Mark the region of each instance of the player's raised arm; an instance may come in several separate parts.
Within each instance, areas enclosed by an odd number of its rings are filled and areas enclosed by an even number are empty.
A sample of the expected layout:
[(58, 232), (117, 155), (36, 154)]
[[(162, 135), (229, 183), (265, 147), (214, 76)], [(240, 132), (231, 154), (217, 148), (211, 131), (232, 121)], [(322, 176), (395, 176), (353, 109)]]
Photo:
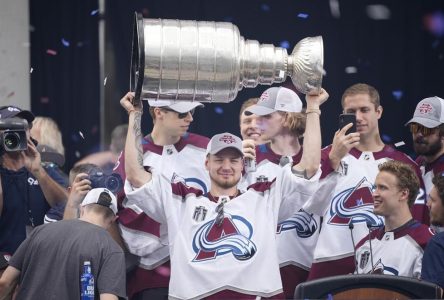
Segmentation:
[(329, 95), (323, 88), (318, 95), (313, 95), (307, 94), (306, 97), (307, 106), (306, 113), (306, 129), (305, 129), (303, 145), (304, 149), (301, 161), (293, 167), (293, 170), (298, 173), (303, 174), (304, 177), (309, 178), (316, 174), (320, 164), (321, 154), (321, 146), (322, 142), (321, 138), (320, 121), (320, 105), (328, 99)]
[(152, 177), (150, 173), (145, 170), (143, 166), (143, 154), (141, 142), (142, 142), (141, 123), (142, 111), (142, 102), (141, 100), (137, 106), (132, 105), (132, 101), (134, 97), (134, 93), (129, 92), (120, 100), (121, 106), (128, 112), (129, 116), (128, 131), (125, 146), (125, 168), (126, 178), (133, 187), (137, 188), (150, 181)]

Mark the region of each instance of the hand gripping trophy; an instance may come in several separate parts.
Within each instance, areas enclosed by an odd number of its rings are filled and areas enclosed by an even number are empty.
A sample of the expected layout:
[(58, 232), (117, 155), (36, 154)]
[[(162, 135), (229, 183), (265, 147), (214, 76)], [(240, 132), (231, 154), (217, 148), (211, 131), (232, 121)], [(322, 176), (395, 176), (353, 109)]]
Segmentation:
[(158, 19), (144, 19), (136, 13), (134, 23), (130, 81), (130, 88), (135, 94), (135, 101), (150, 99), (175, 99), (179, 101), (219, 102), (226, 103), (232, 101), (243, 87), (255, 87), (259, 84), (269, 85), (285, 81), (290, 76), (297, 90), (305, 94), (320, 91), (323, 72), (323, 44), (321, 36), (304, 38), (295, 47), (290, 56), (286, 49), (268, 44), (260, 44), (255, 40), (246, 40), (241, 36), (237, 27), (231, 23)]

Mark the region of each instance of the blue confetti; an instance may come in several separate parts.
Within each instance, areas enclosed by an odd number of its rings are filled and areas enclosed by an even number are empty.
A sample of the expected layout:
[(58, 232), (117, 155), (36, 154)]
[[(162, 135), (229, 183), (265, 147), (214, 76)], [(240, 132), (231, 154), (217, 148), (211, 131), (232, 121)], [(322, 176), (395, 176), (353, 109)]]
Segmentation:
[(284, 40), (280, 42), (280, 47), (288, 49), (290, 48), (290, 43), (288, 41)]
[(61, 40), (62, 43), (65, 47), (69, 47), (70, 46), (70, 42), (69, 41), (64, 39), (63, 37)]
[(266, 12), (270, 11), (270, 6), (266, 4), (262, 4), (261, 6), (261, 10)]
[(218, 114), (223, 114), (224, 112), (223, 108), (219, 106), (216, 106), (214, 109), (214, 111)]
[(395, 90), (391, 92), (393, 93), (392, 94), (394, 98), (398, 101), (400, 101), (403, 95), (403, 91), (401, 90)]
[(99, 10), (98, 9), (96, 10), (91, 11), (90, 15), (93, 16), (97, 14)]
[(393, 140), (392, 139), (389, 135), (385, 134), (382, 134), (382, 139), (385, 143), (389, 143)]
[(234, 18), (231, 16), (227, 16), (223, 18), (223, 21), (226, 22), (233, 22)]
[(79, 135), (76, 133), (72, 133), (71, 136), (71, 140), (76, 143), (80, 141)]
[(308, 14), (304, 13), (300, 13), (296, 16), (299, 18), (307, 19), (308, 18)]

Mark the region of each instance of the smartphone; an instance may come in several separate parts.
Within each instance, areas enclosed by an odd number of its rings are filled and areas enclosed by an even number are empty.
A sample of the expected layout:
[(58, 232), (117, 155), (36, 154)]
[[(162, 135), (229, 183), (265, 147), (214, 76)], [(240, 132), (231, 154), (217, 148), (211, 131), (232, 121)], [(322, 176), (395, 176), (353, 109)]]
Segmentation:
[(351, 123), (353, 124), (352, 127), (347, 130), (346, 134), (353, 133), (351, 132), (356, 132), (356, 115), (354, 114), (349, 114), (345, 113), (347, 114), (340, 114), (339, 117), (339, 129), (341, 129), (348, 124)]

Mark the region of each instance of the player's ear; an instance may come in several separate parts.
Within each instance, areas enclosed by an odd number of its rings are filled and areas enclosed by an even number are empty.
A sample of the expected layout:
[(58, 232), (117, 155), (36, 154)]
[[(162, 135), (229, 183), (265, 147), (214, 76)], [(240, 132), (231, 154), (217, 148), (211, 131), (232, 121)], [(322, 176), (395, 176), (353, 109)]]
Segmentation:
[(208, 166), (209, 160), (209, 153), (206, 157), (205, 162), (205, 167), (207, 171), (209, 170)]

